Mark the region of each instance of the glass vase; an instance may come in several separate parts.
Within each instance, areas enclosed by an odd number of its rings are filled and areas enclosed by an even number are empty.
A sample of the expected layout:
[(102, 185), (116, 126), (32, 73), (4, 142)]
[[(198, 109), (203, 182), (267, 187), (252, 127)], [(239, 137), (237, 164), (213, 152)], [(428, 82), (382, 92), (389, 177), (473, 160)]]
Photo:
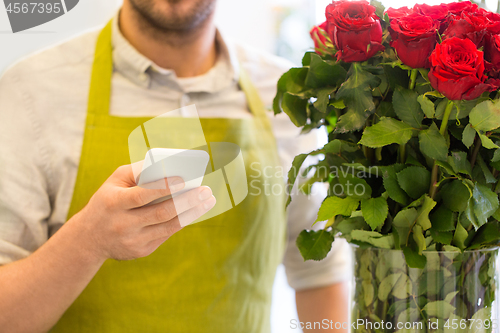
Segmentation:
[(427, 261), (424, 269), (408, 268), (402, 250), (392, 250), (376, 248), (362, 248), (352, 244), (354, 271), (351, 304), (351, 321), (350, 332), (372, 333), (443, 332), (473, 333), (499, 332), (499, 302), (498, 263), (499, 247), (464, 252), (424, 251)]

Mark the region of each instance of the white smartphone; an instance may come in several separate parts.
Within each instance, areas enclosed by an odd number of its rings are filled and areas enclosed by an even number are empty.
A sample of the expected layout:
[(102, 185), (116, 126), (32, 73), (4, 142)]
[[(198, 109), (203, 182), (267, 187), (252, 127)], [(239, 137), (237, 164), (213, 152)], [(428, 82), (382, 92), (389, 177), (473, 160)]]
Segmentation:
[(146, 154), (141, 172), (138, 178), (137, 185), (139, 186), (166, 178), (177, 176), (182, 178), (185, 183), (185, 187), (180, 191), (166, 197), (158, 199), (149, 204), (152, 204), (164, 201), (188, 191), (201, 186), (207, 166), (210, 160), (210, 156), (206, 151), (202, 150), (169, 149), (165, 148), (152, 148)]

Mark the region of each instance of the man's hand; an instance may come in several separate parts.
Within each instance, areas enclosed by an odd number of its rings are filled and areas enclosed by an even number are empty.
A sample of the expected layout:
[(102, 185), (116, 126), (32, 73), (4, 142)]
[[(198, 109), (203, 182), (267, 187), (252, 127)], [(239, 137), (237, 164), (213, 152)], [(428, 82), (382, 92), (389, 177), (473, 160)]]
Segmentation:
[(185, 185), (180, 178), (165, 179), (158, 183), (149, 184), (153, 189), (136, 187), (133, 175), (132, 168), (129, 164), (117, 169), (92, 197), (87, 206), (68, 221), (44, 244), (27, 258), (0, 267), (0, 327), (2, 332), (31, 333), (47, 332), (74, 301), (98, 271), (106, 259), (111, 258), (123, 260), (147, 256), (172, 235), (181, 229), (180, 219), (184, 225), (195, 220), (209, 210), (216, 204), (210, 188), (200, 187), (175, 197), (175, 206), (172, 199), (160, 203), (144, 206), (153, 201), (182, 189)]
[(74, 217), (74, 223), (78, 223), (83, 228), (88, 244), (88, 248), (99, 258), (105, 259), (110, 258), (121, 260), (135, 259), (149, 255), (171, 236), (182, 228), (180, 221), (185, 225), (194, 221), (207, 212), (214, 206), (216, 201), (209, 187), (199, 187), (168, 200), (148, 206), (144, 206), (155, 200), (179, 191), (185, 186), (182, 179), (178, 177), (166, 178), (155, 183), (148, 184), (148, 188), (136, 186), (131, 164), (118, 168), (93, 196), (86, 207)]

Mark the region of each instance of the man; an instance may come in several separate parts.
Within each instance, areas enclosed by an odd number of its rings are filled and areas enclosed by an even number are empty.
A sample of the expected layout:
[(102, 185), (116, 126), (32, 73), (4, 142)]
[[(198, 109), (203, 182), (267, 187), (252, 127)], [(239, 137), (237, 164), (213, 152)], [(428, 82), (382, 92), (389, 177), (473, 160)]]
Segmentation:
[[(172, 200), (149, 206), (145, 204), (184, 188), (183, 179), (169, 178), (165, 189), (137, 188), (127, 153), (127, 134), (150, 118), (192, 103), (197, 106), (207, 142), (228, 141), (240, 145), (246, 163), (254, 162), (277, 168), (276, 139), (283, 164), (287, 169), (293, 155), (318, 146), (314, 136), (295, 139), (297, 131), (285, 117), (272, 118), (272, 134), (260, 98), (269, 106), (277, 80), (288, 64), (281, 60), (225, 41), (213, 24), (215, 0), (125, 0), (119, 14), (104, 30), (88, 33), (22, 61), (9, 70), (0, 81), (0, 263), (0, 325), (7, 332), (256, 332), (269, 331), (270, 293), (276, 267), (282, 257), (283, 214), (282, 197), (270, 194), (250, 195), (231, 211), (182, 229), (179, 220), (192, 222), (215, 206), (217, 202), (209, 188), (199, 188), (179, 196), (174, 207)], [(336, 241), (329, 257), (323, 262), (303, 262), (294, 244), (298, 233), (313, 222), (319, 201), (298, 195), (289, 209), (288, 243), (284, 260), (290, 285), (296, 289), (297, 308), (302, 322), (327, 320), (347, 322), (346, 282), (347, 270), (345, 243)], [(173, 138), (181, 135), (182, 130), (173, 126), (169, 130)], [(271, 184), (282, 184), (282, 178), (270, 176)], [(180, 140), (191, 140), (188, 134)]]

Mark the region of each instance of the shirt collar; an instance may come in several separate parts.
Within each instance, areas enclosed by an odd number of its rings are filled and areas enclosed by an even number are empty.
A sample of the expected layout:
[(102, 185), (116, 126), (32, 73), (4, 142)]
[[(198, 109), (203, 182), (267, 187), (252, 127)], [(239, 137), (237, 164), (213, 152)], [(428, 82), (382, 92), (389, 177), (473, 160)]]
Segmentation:
[(217, 28), (216, 35), (216, 40), (218, 48), (218, 56), (216, 64), (206, 73), (199, 76), (188, 78), (177, 78), (173, 70), (161, 68), (152, 61), (140, 53), (128, 42), (119, 29), (118, 20), (119, 13), (113, 18), (112, 29), (113, 59), (115, 69), (132, 82), (144, 88), (150, 88), (156, 85), (177, 85), (184, 93), (197, 92), (202, 92), (215, 93), (238, 81), (239, 73), (239, 63), (236, 55), (236, 51), (233, 44), (224, 38), (222, 33)]

